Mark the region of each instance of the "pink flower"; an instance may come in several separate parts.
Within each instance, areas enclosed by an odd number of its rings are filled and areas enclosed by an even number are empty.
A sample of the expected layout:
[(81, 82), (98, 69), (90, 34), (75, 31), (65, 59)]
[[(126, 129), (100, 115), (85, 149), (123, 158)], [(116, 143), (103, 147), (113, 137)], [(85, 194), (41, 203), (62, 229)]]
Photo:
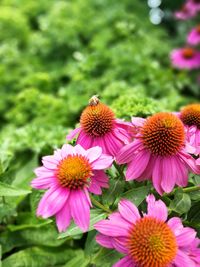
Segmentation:
[(187, 3), (189, 9), (193, 10), (195, 10), (193, 11), (197, 13), (199, 10), (200, 12), (200, 0), (188, 0)]
[(96, 147), (86, 150), (79, 145), (74, 147), (66, 143), (62, 148), (55, 151), (53, 155), (43, 157), (42, 161), (43, 166), (36, 169), (35, 172), (38, 177), (31, 182), (32, 187), (38, 189), (49, 189), (42, 198), (38, 206), (37, 215), (46, 218), (50, 217), (55, 215), (57, 227), (60, 232), (65, 231), (69, 225), (72, 217), (76, 224), (84, 231), (88, 230), (90, 219), (90, 210), (91, 204), (89, 192), (99, 195), (102, 193), (101, 188), (108, 188), (108, 178), (103, 170), (107, 168), (111, 165), (113, 160), (112, 157), (102, 154), (102, 150), (100, 147)]
[(194, 6), (187, 2), (188, 3), (184, 4), (180, 10), (174, 13), (175, 18), (181, 20), (186, 20), (194, 17), (195, 15), (196, 17), (197, 12), (198, 11), (194, 9)]
[(200, 154), (200, 104), (191, 104), (186, 106), (181, 110), (181, 111), (179, 116), (183, 123), (184, 123), (186, 130), (187, 140), (190, 145), (195, 149), (193, 153), (193, 154), (197, 155)]
[(171, 57), (171, 61), (174, 66), (175, 67), (179, 69), (193, 69), (200, 68), (200, 52), (192, 48), (188, 47), (186, 48), (176, 49), (172, 51), (170, 57)]
[(192, 228), (183, 226), (180, 218), (176, 217), (167, 220), (168, 214), (166, 205), (160, 200), (156, 201), (154, 195), (149, 195), (147, 198), (147, 214), (141, 216), (136, 206), (128, 200), (121, 200), (118, 206), (119, 212), (116, 212), (109, 216), (109, 220), (103, 220), (95, 224), (95, 229), (101, 233), (96, 236), (96, 241), (102, 246), (107, 248), (114, 249), (123, 254), (126, 256), (112, 266), (115, 267), (194, 267), (198, 267), (200, 263), (200, 250), (198, 247), (200, 240), (196, 236), (196, 232)]
[(67, 137), (68, 141), (72, 139), (78, 134), (78, 137), (76, 142), (86, 149), (90, 148), (94, 146), (100, 146), (105, 154), (109, 154), (110, 155), (115, 156), (121, 147), (130, 142), (131, 137), (129, 131), (130, 126), (131, 128), (131, 123), (125, 122), (122, 120), (116, 119), (112, 110), (104, 104), (100, 103), (98, 98), (94, 97), (90, 101), (89, 106), (84, 109), (81, 115), (80, 122), (80, 127), (72, 131)]
[(200, 44), (200, 25), (198, 25), (198, 26), (192, 29), (191, 31), (188, 35), (187, 40), (188, 44), (192, 45), (196, 45)]
[[(141, 181), (149, 179), (152, 179), (153, 184), (158, 193), (162, 195), (165, 192), (170, 193), (175, 185), (182, 186), (186, 186), (188, 181), (188, 170), (192, 171), (195, 173), (200, 174), (200, 167), (197, 167), (196, 163), (192, 156), (187, 153), (184, 126), (180, 119), (175, 114), (160, 112), (144, 120), (143, 126), (139, 126), (141, 134), (136, 136), (134, 141), (122, 148), (116, 158), (117, 164), (123, 164), (127, 163), (126, 179), (127, 181), (137, 179), (135, 180)], [(133, 122), (135, 124), (134, 119)]]

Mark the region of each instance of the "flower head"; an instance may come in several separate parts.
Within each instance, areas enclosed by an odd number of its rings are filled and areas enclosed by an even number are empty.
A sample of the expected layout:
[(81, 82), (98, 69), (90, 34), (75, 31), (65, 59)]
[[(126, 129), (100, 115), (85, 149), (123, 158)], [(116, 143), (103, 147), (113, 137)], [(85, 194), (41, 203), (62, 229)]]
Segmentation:
[[(141, 181), (147, 179), (152, 179), (155, 188), (159, 194), (167, 193), (171, 192), (175, 185), (176, 184), (180, 186), (186, 186), (188, 181), (188, 171), (190, 170), (196, 173), (200, 173), (200, 169), (196, 164), (195, 160), (187, 153), (184, 126), (180, 119), (175, 114), (162, 112), (154, 115), (144, 120), (142, 125), (140, 120), (138, 128), (139, 132), (136, 136), (134, 141), (121, 149), (116, 158), (117, 163), (122, 164), (128, 163), (127, 164), (126, 180), (136, 180)], [(138, 121), (133, 119), (133, 122), (137, 127)]]
[(194, 12), (198, 13), (196, 12), (200, 11), (200, 0), (187, 0), (187, 3), (186, 3), (188, 7), (190, 10), (194, 10)]
[(172, 51), (171, 56), (171, 61), (173, 65), (174, 66), (179, 69), (195, 69), (200, 67), (200, 52), (190, 47), (185, 47), (187, 48), (176, 49)]
[(188, 35), (187, 40), (188, 44), (192, 45), (196, 45), (200, 44), (200, 25), (197, 26), (191, 30), (191, 31)]
[(61, 149), (57, 149), (54, 153), (54, 155), (43, 157), (42, 162), (43, 162), (43, 166), (36, 169), (35, 172), (37, 176), (31, 183), (32, 187), (38, 189), (48, 189), (40, 201), (37, 211), (37, 215), (46, 218), (55, 215), (58, 228), (59, 231), (65, 231), (69, 225), (72, 217), (75, 222), (83, 231), (87, 230), (89, 226), (91, 201), (90, 203), (89, 191), (98, 195), (102, 193), (101, 188), (108, 188), (108, 179), (103, 170), (111, 166), (113, 160), (111, 156), (103, 155), (101, 147), (96, 147), (86, 150), (79, 145), (73, 147), (68, 144), (64, 144)]
[(180, 10), (174, 13), (174, 17), (179, 20), (186, 20), (194, 17), (195, 15), (196, 17), (197, 12), (198, 11), (194, 9), (194, 6), (187, 2), (187, 3), (184, 4)]
[(131, 127), (131, 124), (115, 118), (113, 111), (107, 106), (99, 101), (99, 99), (95, 96), (90, 99), (89, 105), (83, 110), (80, 119), (80, 127), (72, 131), (67, 137), (68, 141), (78, 135), (77, 141), (75, 141), (86, 149), (90, 148), (94, 146), (100, 146), (105, 154), (109, 154), (110, 155), (115, 156), (116, 154), (123, 145), (129, 143), (131, 136), (129, 132), (129, 128)]
[(95, 229), (101, 233), (95, 238), (97, 242), (104, 247), (114, 249), (126, 255), (124, 257), (112, 267), (190, 267), (197, 267), (200, 263), (200, 248), (198, 248), (200, 241), (196, 236), (196, 232), (191, 228), (183, 226), (180, 218), (174, 217), (167, 221), (168, 214), (166, 205), (160, 200), (156, 201), (154, 195), (149, 195), (147, 198), (147, 214), (144, 214), (142, 218), (137, 208), (134, 204), (127, 200), (121, 200), (118, 207), (119, 211), (110, 215), (108, 220), (103, 220), (95, 224)]
[(184, 124), (186, 129), (187, 140), (190, 145), (195, 149), (194, 154), (200, 154), (200, 104), (191, 104), (186, 106), (184, 106), (179, 115), (180, 118)]

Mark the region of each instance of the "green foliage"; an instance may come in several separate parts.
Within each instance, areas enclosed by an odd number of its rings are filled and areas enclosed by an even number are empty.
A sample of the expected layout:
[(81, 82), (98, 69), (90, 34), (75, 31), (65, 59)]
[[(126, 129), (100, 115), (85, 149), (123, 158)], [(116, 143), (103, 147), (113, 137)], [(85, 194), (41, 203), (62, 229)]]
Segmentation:
[[(145, 1), (127, 0), (122, 1), (110, 0), (76, 0), (70, 1), (54, 0), (1, 0), (0, 5), (0, 123), (1, 130), (0, 135), (0, 253), (3, 267), (81, 267), (102, 266), (109, 267), (117, 261), (121, 255), (115, 251), (101, 248), (95, 241), (96, 232), (93, 227), (96, 222), (107, 217), (109, 212), (94, 206), (91, 212), (90, 231), (84, 234), (73, 222), (65, 233), (58, 234), (54, 220), (37, 218), (35, 214), (39, 202), (44, 192), (31, 189), (30, 184), (35, 175), (33, 171), (41, 162), (41, 156), (53, 154), (53, 150), (66, 142), (66, 134), (77, 124), (82, 110), (87, 104), (89, 98), (94, 94), (100, 95), (101, 100), (112, 107), (118, 117), (130, 120), (131, 115), (146, 117), (158, 111), (173, 111), (196, 97), (198, 88), (191, 86), (191, 81), (186, 72), (177, 72), (171, 69), (168, 54), (174, 45), (165, 29), (151, 25), (148, 16), (149, 11)], [(152, 189), (148, 183), (126, 182), (116, 169), (112, 167), (108, 172), (110, 179), (110, 188), (94, 198), (114, 212), (120, 199), (125, 198), (131, 200), (142, 212), (146, 212), (145, 198)], [(193, 227), (200, 233), (199, 192), (187, 193), (178, 190), (175, 195), (163, 196), (171, 215), (175, 214), (183, 219), (184, 224)], [(199, 184), (199, 175), (190, 178), (192, 186)], [(183, 96), (186, 91), (187, 97)]]

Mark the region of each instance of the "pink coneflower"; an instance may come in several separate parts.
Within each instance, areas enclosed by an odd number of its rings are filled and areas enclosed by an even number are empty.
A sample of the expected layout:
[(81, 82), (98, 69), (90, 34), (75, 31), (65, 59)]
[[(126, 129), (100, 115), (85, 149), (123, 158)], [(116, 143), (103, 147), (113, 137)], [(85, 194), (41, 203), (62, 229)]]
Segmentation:
[(140, 135), (136, 136), (134, 141), (122, 148), (116, 158), (117, 163), (122, 164), (127, 163), (126, 181), (137, 179), (136, 180), (140, 181), (148, 179), (152, 179), (155, 188), (159, 194), (167, 193), (171, 192), (175, 185), (176, 184), (180, 186), (186, 186), (188, 181), (188, 171), (190, 170), (196, 173), (200, 174), (200, 168), (196, 166), (196, 163), (192, 156), (187, 153), (186, 148), (186, 144), (184, 126), (180, 119), (175, 114), (161, 112), (150, 117), (145, 120), (142, 127), (140, 125)]
[(184, 4), (180, 10), (174, 13), (175, 18), (181, 20), (185, 20), (189, 19), (193, 17), (197, 14), (197, 10), (194, 9), (192, 4), (192, 7), (191, 4), (187, 3), (185, 4)]
[(196, 45), (200, 44), (200, 25), (196, 26), (198, 27), (193, 28), (189, 34), (188, 33), (187, 42), (191, 45)]
[(55, 215), (57, 227), (60, 232), (65, 231), (69, 225), (72, 217), (75, 222), (83, 231), (87, 231), (89, 226), (91, 201), (90, 203), (89, 191), (95, 194), (102, 194), (101, 187), (106, 188), (108, 187), (108, 179), (103, 170), (107, 168), (111, 165), (113, 160), (111, 156), (103, 155), (101, 147), (96, 147), (86, 150), (79, 145), (74, 146), (64, 144), (61, 149), (57, 149), (54, 153), (54, 155), (43, 157), (42, 162), (43, 162), (43, 166), (36, 169), (35, 171), (37, 178), (33, 180), (31, 184), (33, 188), (40, 189), (48, 189), (40, 201), (37, 211), (37, 215), (46, 218)]
[(129, 143), (130, 139), (129, 129), (131, 124), (122, 120), (116, 119), (114, 114), (112, 110), (107, 106), (101, 103), (96, 96), (91, 98), (89, 104), (83, 111), (81, 115), (80, 122), (80, 127), (75, 129), (67, 137), (67, 139), (70, 140), (78, 134), (78, 137), (76, 142), (82, 146), (86, 149), (94, 146), (98, 146), (102, 147), (103, 153), (115, 156), (121, 147), (125, 144)]
[(191, 146), (195, 148), (194, 154), (198, 155), (199, 153), (200, 155), (200, 104), (192, 104), (185, 106), (181, 111), (179, 115), (180, 118), (183, 122), (185, 126), (187, 135), (187, 140)]
[(120, 212), (116, 212), (109, 216), (109, 220), (103, 220), (95, 224), (95, 229), (101, 233), (95, 238), (97, 242), (104, 247), (117, 250), (119, 252), (126, 255), (120, 261), (113, 265), (113, 267), (198, 267), (200, 263), (200, 249), (198, 248), (199, 240), (196, 236), (196, 232), (192, 228), (183, 226), (180, 218), (174, 217), (167, 221), (168, 213), (166, 205), (160, 200), (156, 201), (154, 195), (149, 195), (147, 198), (147, 213), (142, 218), (137, 208), (132, 202), (125, 200), (121, 200), (118, 206)]
[(188, 5), (188, 9), (189, 7), (191, 10), (195, 10), (193, 11), (197, 13), (199, 10), (200, 12), (200, 0), (188, 0), (187, 5)]
[(171, 57), (171, 61), (174, 66), (179, 69), (195, 69), (200, 67), (200, 52), (192, 48), (188, 47), (185, 48), (177, 49), (176, 49), (172, 51), (170, 57)]

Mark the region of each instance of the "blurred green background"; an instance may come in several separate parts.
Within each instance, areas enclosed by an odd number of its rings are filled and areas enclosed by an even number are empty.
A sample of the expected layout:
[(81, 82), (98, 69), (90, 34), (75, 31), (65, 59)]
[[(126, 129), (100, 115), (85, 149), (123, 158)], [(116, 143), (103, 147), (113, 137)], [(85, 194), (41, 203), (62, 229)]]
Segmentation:
[[(65, 137), (69, 130), (74, 128), (79, 119), (81, 111), (87, 104), (89, 98), (94, 94), (100, 95), (102, 101), (111, 106), (118, 116), (129, 120), (131, 116), (140, 116), (145, 117), (155, 112), (166, 110), (176, 110), (181, 106), (190, 101), (195, 101), (199, 96), (199, 88), (187, 72), (172, 69), (169, 59), (169, 53), (176, 46), (184, 44), (185, 34), (190, 25), (173, 21), (172, 11), (179, 7), (183, 1), (163, 1), (160, 7), (164, 15), (162, 24), (155, 25), (151, 22), (149, 16), (150, 8), (145, 0), (71, 0), (66, 1), (54, 0), (0, 0), (0, 163), (1, 181), (25, 190), (30, 189), (29, 183), (34, 176), (32, 171), (39, 163), (41, 156), (52, 153), (53, 148), (60, 146), (66, 141)], [(13, 267), (88, 266), (88, 261), (84, 262), (82, 249), (85, 245), (85, 236), (81, 240), (79, 235), (75, 241), (63, 239), (57, 241), (57, 233), (55, 227), (47, 220), (35, 219), (35, 209), (41, 193), (33, 191), (31, 195), (2, 198), (0, 202), (0, 241), (4, 267)], [(73, 258), (78, 257), (82, 264), (70, 262)]]

